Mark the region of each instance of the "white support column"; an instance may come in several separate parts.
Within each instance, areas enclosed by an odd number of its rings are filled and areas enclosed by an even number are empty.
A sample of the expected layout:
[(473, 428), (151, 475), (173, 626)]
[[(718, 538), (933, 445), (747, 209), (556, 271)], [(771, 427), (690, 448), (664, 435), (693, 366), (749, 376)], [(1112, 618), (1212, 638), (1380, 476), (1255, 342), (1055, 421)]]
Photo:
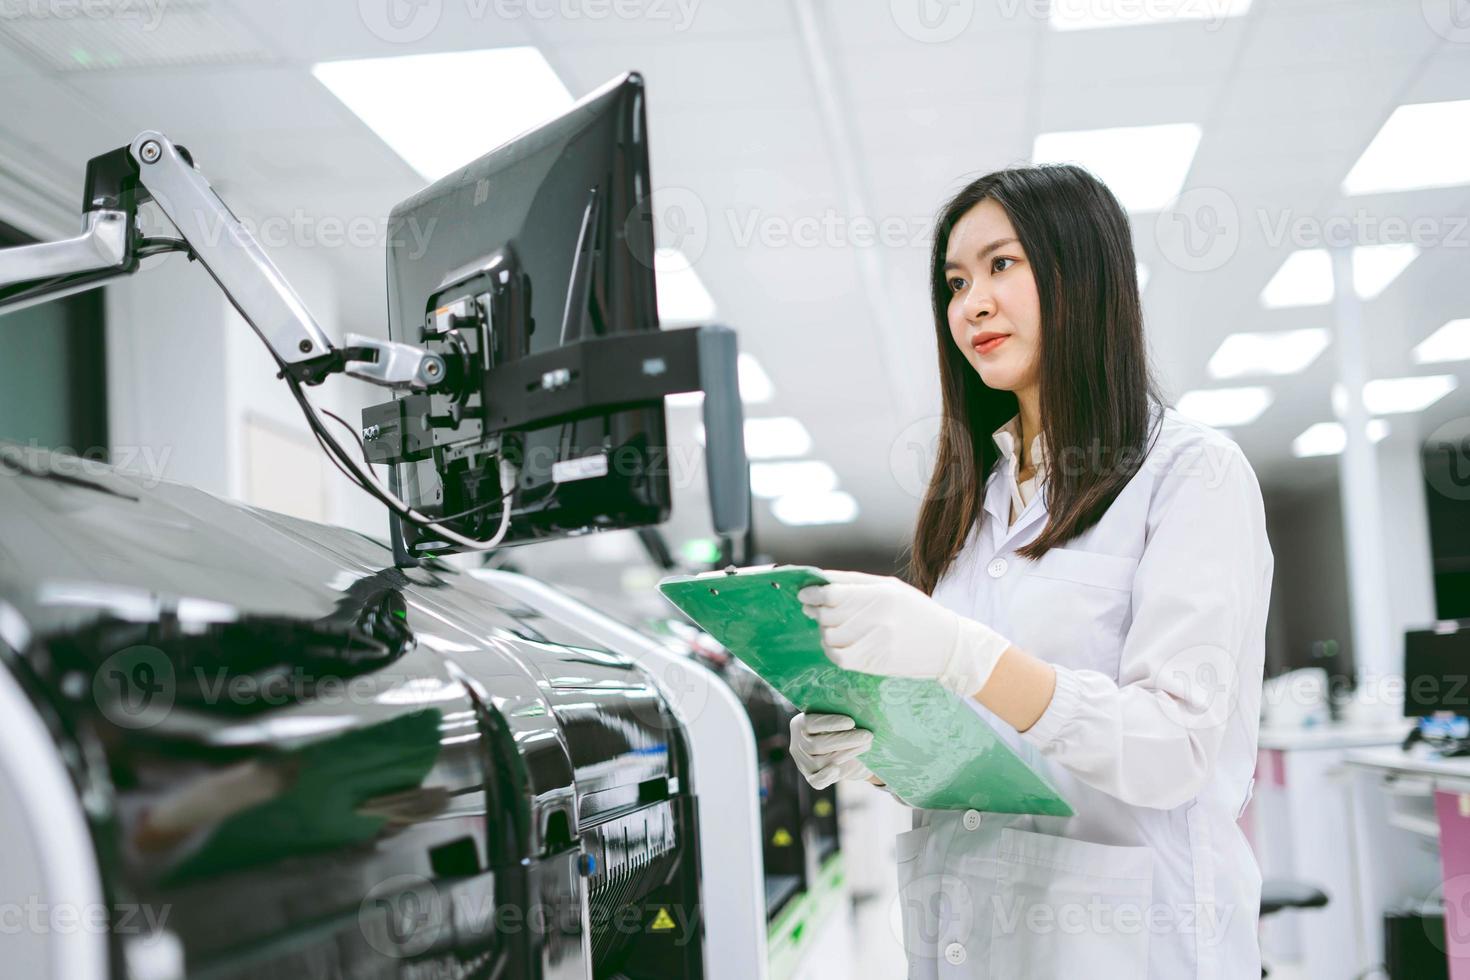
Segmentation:
[(1338, 377), (1344, 395), (1339, 409), (1347, 440), (1339, 460), (1339, 481), (1343, 510), (1345, 548), (1355, 668), (1359, 682), (1402, 672), (1402, 640), (1393, 629), (1390, 585), (1381, 515), (1380, 482), (1377, 451), (1367, 434), (1368, 416), (1361, 397), (1368, 375), (1366, 351), (1363, 335), (1361, 302), (1354, 288), (1351, 247), (1331, 248), (1334, 285), (1334, 304)]

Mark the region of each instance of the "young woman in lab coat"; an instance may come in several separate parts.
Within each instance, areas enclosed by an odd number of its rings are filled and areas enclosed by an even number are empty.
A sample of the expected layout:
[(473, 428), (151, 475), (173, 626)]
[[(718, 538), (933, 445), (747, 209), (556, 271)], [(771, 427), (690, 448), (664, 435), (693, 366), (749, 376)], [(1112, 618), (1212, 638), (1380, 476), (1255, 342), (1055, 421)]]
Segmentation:
[[(1134, 257), (1127, 217), (1107, 188), (1080, 168), (1047, 166), (1004, 170), (976, 180), (949, 202), (936, 221), (931, 278), (944, 410), (937, 463), (919, 513), (906, 581), (837, 570), (799, 594), (834, 663), (873, 674), (934, 679), (971, 703), (1073, 806), (1072, 818), (915, 809), (913, 829), (896, 839), (903, 935), (911, 979), (952, 977), (1210, 980), (1258, 978), (1259, 871), (1236, 820), (1250, 798), (1272, 563), (1258, 481), (1235, 443), (1160, 406), (1147, 364)], [(792, 752), (809, 781), (820, 788), (843, 778), (877, 781), (860, 760), (872, 737), (841, 715), (799, 715), (792, 724)]]

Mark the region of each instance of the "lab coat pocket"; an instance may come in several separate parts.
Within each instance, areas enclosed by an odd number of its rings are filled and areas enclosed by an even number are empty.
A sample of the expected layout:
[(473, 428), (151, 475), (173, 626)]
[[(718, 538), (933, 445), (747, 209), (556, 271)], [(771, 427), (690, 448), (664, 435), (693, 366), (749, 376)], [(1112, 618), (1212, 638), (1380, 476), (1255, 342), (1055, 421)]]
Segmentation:
[(1056, 978), (1105, 977), (1109, 980), (1141, 980), (1147, 975), (1149, 943), (1148, 918), (1153, 889), (1153, 850), (1147, 847), (1113, 846), (1006, 828), (1001, 835), (995, 868), (997, 879), (991, 922), (990, 976), (999, 977)]
[(1123, 638), (1130, 615), (1133, 579), (1139, 562), (1137, 558), (1065, 548), (1052, 548), (1029, 568), (1015, 590), (1010, 611), (1011, 637), (1019, 646), (1054, 663), (1071, 668), (1093, 669), (1116, 679)]

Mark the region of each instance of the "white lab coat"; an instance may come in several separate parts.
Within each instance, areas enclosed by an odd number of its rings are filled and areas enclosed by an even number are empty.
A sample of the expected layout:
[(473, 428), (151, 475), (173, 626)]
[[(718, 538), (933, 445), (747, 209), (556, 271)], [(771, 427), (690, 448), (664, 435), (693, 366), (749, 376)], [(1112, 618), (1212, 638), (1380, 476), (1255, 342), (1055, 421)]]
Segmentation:
[[(1021, 735), (973, 701), (968, 702), (1032, 765), (1047, 776), (1076, 811), (1071, 818), (915, 809), (914, 829), (896, 838), (903, 936), (911, 980), (950, 977), (1188, 980), (1257, 980), (1261, 974), (1257, 930), (1260, 878), (1256, 861), (1236, 821), (1249, 799), (1256, 751), (1266, 613), (1273, 565), (1258, 482), (1238, 446), (1212, 430), (1155, 407), (1153, 441), (1144, 464), (1094, 527), (1033, 563), (1014, 554), (1046, 524), (1045, 484), (1009, 528), (1009, 477), (993, 473), (985, 489), (984, 517), (934, 591), (934, 599), (961, 614), (985, 622), (1022, 649), (1057, 666), (1054, 699), (1035, 725)], [(1050, 466), (1069, 465), (1055, 453)]]

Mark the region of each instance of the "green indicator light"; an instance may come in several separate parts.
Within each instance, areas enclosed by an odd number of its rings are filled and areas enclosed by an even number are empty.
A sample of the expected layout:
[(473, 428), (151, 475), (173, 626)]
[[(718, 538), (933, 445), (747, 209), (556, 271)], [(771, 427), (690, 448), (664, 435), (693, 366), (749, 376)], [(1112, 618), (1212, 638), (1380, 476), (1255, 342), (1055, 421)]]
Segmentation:
[(719, 560), (720, 550), (718, 543), (715, 539), (707, 538), (698, 538), (685, 541), (680, 548), (685, 559), (691, 563), (698, 564), (710, 564)]

